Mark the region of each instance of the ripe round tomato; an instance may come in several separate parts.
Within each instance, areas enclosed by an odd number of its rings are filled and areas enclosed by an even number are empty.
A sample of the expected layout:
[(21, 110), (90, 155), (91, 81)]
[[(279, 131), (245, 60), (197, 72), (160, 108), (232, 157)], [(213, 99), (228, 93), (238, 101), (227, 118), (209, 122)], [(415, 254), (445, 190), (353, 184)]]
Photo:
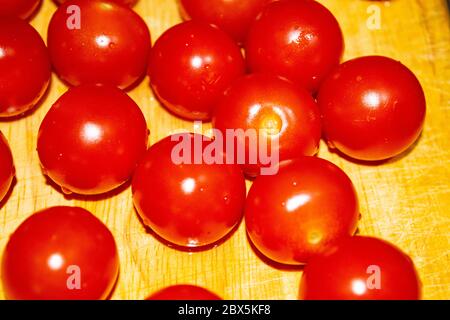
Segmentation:
[(148, 131), (145, 119), (141, 111), (134, 101), (119, 89), (111, 86), (87, 85), (73, 88), (60, 97), (44, 118), (39, 130), (37, 146), (41, 163), (45, 174), (63, 188), (64, 192), (90, 195), (103, 193), (118, 187), (130, 178), (138, 162), (145, 152), (147, 147)]
[(413, 300), (420, 299), (421, 284), (411, 259), (394, 245), (379, 239), (368, 237), (355, 236), (344, 240), (324, 256), (313, 258), (305, 267), (300, 287), (300, 298), (310, 300)]
[(245, 72), (245, 64), (239, 48), (229, 36), (217, 28), (204, 23), (193, 21), (189, 21), (174, 26), (164, 33), (156, 42), (150, 56), (149, 74), (152, 86), (159, 99), (170, 111), (183, 118), (201, 120), (208, 120), (211, 116), (211, 110), (213, 106), (231, 83)]
[(201, 287), (196, 286), (192, 285), (175, 285), (163, 289), (151, 295), (145, 300), (221, 300), (221, 298), (215, 294)]
[(271, 176), (260, 176), (256, 178), (248, 194), (245, 211), (245, 218), (248, 235), (257, 249), (267, 257), (279, 263), (295, 265), (307, 263), (310, 258), (323, 253), (340, 239), (353, 235), (356, 229), (359, 216), (357, 196), (351, 181), (343, 171), (329, 161), (314, 157), (301, 157), (281, 164), (279, 174)]
[[(211, 164), (196, 159), (204, 152), (206, 154), (208, 146), (212, 146), (211, 141), (202, 135), (185, 133), (168, 137), (153, 145), (137, 168), (132, 181), (132, 188), (134, 204), (145, 225), (149, 226), (154, 232), (166, 241), (179, 246), (190, 247), (201, 247), (214, 244), (228, 234), (240, 221), (242, 217), (246, 193), (245, 179), (239, 166), (215, 163)], [(180, 151), (186, 159), (178, 158)], [(184, 150), (179, 148), (184, 145)]]
[[(235, 138), (235, 145), (240, 148), (245, 148), (246, 159), (243, 169), (247, 176), (254, 177), (261, 173), (261, 168), (270, 166), (268, 164), (263, 165), (259, 156), (253, 155), (258, 159), (257, 163), (250, 158), (252, 153), (260, 153), (259, 145), (267, 142), (267, 150), (273, 149), (273, 153), (279, 154), (279, 160), (285, 160), (304, 155), (313, 155), (317, 153), (321, 135), (320, 112), (315, 102), (307, 91), (289, 81), (275, 76), (263, 74), (254, 74), (243, 77), (235, 82), (227, 91), (214, 110), (213, 121), (213, 127), (221, 131), (224, 136), (227, 129), (257, 130), (257, 137), (249, 140), (243, 136)], [(262, 135), (259, 135), (261, 130), (264, 130)], [(252, 145), (257, 147), (250, 150)]]
[[(131, 6), (135, 4), (138, 1), (136, 0), (108, 0), (110, 1)], [(65, 3), (66, 2), (70, 0), (55, 0), (56, 3), (59, 4)]]
[(211, 0), (207, 1), (201, 0), (179, 0), (181, 12), (185, 19), (191, 19), (201, 21), (215, 25), (226, 32), (239, 43), (244, 43), (251, 25), (266, 4), (275, 0), (248, 0), (244, 1), (240, 0)]
[(21, 114), (35, 106), (44, 94), (49, 84), (51, 73), (51, 67), (46, 46), (37, 31), (26, 22), (18, 18), (0, 18), (0, 117), (9, 117)]
[(336, 148), (345, 154), (355, 159), (373, 161), (387, 159), (400, 154), (411, 146), (418, 139), (423, 127), (426, 110), (425, 96), (421, 86), (414, 74), (402, 64), (387, 57), (375, 56), (368, 56), (355, 59), (344, 63), (331, 74), (324, 82), (319, 92), (318, 101), (323, 117), (324, 131), (330, 145)]
[[(142, 18), (130, 8), (103, 0), (80, 0), (76, 1), (68, 1), (61, 5), (51, 19), (48, 32), (48, 43), (51, 60), (58, 75), (69, 84), (74, 86), (82, 84), (108, 84), (117, 86), (122, 89), (127, 88), (136, 83), (145, 73), (151, 44), (149, 30)], [(80, 10), (69, 10), (72, 5), (78, 6)], [(80, 25), (76, 26), (79, 20)]]
[(32, 16), (32, 15), (40, 5), (41, 0), (0, 0), (0, 16), (11, 16), (18, 17), (22, 19), (27, 19)]
[(89, 212), (81, 208), (73, 207), (52, 207), (33, 214), (22, 223), (11, 236), (4, 252), (2, 264), (2, 274), (3, 288), (8, 299), (21, 300), (31, 300), (104, 299), (108, 297), (117, 279), (119, 268), (119, 262), (117, 250), (113, 236), (104, 224)]
[(8, 142), (2, 133), (0, 131), (0, 202), (1, 202), (9, 190), (11, 186), (15, 173), (14, 163), (13, 162), (13, 158)]
[(317, 91), (322, 80), (334, 67), (338, 65), (343, 52), (343, 36), (338, 23), (333, 15), (322, 5), (315, 1), (281, 0), (267, 5), (250, 30), (246, 45), (246, 54), (248, 67), (254, 72), (265, 71), (288, 78), (299, 83), (312, 92)]

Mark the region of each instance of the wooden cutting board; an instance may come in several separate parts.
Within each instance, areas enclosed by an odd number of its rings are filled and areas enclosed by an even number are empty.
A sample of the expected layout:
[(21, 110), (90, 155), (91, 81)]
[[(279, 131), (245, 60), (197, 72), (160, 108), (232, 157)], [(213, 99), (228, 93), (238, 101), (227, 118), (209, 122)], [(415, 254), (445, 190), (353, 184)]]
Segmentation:
[[(321, 1), (336, 15), (343, 29), (346, 41), (345, 59), (372, 54), (386, 55), (401, 61), (415, 72), (425, 89), (428, 104), (427, 117), (424, 133), (414, 148), (404, 156), (377, 166), (352, 163), (328, 151), (323, 143), (319, 155), (333, 161), (350, 175), (359, 193), (362, 218), (359, 225), (360, 234), (380, 237), (396, 244), (413, 258), (423, 283), (423, 299), (450, 299), (450, 190), (450, 41), (449, 16), (445, 0), (396, 0), (389, 2), (354, 0), (329, 0)], [(247, 242), (244, 225), (225, 243), (209, 251), (194, 253), (179, 252), (163, 245), (145, 231), (134, 210), (129, 188), (121, 191), (112, 198), (89, 198), (77, 197), (67, 198), (58, 190), (47, 184), (40, 170), (36, 147), (37, 132), (42, 119), (50, 107), (67, 88), (54, 76), (49, 92), (44, 102), (31, 116), (15, 121), (0, 121), (0, 129), (9, 140), (14, 156), (17, 173), (17, 181), (7, 202), (0, 210), (0, 249), (2, 253), (9, 236), (23, 220), (37, 210), (56, 205), (74, 205), (88, 209), (105, 222), (115, 235), (121, 260), (121, 275), (112, 299), (140, 299), (165, 286), (180, 283), (200, 284), (227, 299), (296, 299), (302, 269), (288, 268), (280, 269), (261, 259), (254, 253)], [(151, 143), (155, 142), (177, 129), (193, 130), (192, 123), (180, 120), (168, 114), (153, 97), (147, 79), (130, 93), (145, 113), (151, 132)], [(163, 31), (180, 21), (175, 0), (140, 0), (134, 9), (146, 20), (154, 41)], [(39, 14), (33, 18), (32, 24), (45, 38), (49, 20), (56, 7), (51, 0), (44, 0)], [(0, 283), (0, 299), (4, 295)]]

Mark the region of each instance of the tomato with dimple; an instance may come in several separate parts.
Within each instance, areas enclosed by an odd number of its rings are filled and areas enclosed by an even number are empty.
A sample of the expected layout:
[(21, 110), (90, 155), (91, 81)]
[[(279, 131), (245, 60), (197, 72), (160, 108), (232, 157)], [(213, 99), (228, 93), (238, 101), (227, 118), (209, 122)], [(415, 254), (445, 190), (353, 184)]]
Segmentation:
[(385, 241), (370, 237), (355, 236), (344, 240), (325, 255), (312, 259), (305, 267), (300, 286), (300, 298), (308, 300), (413, 300), (420, 299), (421, 291), (421, 283), (412, 261), (408, 256), (395, 246)]
[(345, 62), (326, 78), (318, 94), (318, 103), (322, 113), (324, 132), (330, 146), (355, 159), (370, 161), (384, 160), (400, 154), (413, 145), (420, 135), (424, 124), (426, 109), (426, 103), (423, 89), (414, 74), (406, 67), (399, 62), (389, 58), (380, 56), (366, 56)]
[(246, 193), (246, 189), (244, 176), (239, 166), (232, 164), (225, 164), (225, 157), (219, 149), (216, 155), (208, 156), (210, 148), (214, 148), (211, 140), (199, 134), (184, 133), (167, 137), (151, 147), (137, 168), (132, 181), (132, 188), (134, 204), (145, 225), (149, 227), (160, 237), (171, 244), (186, 247), (203, 247), (215, 244), (232, 231), (242, 218)]
[(315, 1), (282, 0), (268, 4), (251, 28), (245, 46), (246, 50), (247, 64), (252, 72), (268, 72), (285, 77), (302, 85), (311, 92), (317, 91), (323, 78), (335, 67), (339, 64), (344, 48), (342, 32), (337, 21), (327, 8)]
[[(225, 93), (214, 110), (213, 117), (213, 127), (221, 132), (225, 138), (228, 130), (243, 130), (248, 132), (248, 136), (243, 135), (239, 136), (236, 131), (235, 148), (235, 155), (238, 155), (239, 149), (245, 150), (245, 161), (235, 160), (243, 165), (243, 170), (248, 177), (254, 177), (262, 173), (262, 167), (267, 170), (275, 168), (279, 161), (291, 159), (304, 155), (314, 155), (318, 151), (321, 134), (321, 127), (319, 110), (314, 100), (308, 92), (299, 86), (287, 80), (272, 75), (262, 74), (254, 74), (239, 78)], [(263, 146), (266, 146), (267, 155), (262, 154)], [(271, 158), (274, 163), (267, 163)], [(254, 135), (250, 134), (253, 129)]]
[(1, 131), (0, 134), (0, 203), (8, 192), (11, 186), (15, 173), (13, 158), (8, 142)]
[(60, 206), (49, 208), (38, 212), (32, 215), (21, 224), (10, 237), (3, 255), (2, 266), (2, 276), (3, 288), (8, 299), (21, 300), (33, 300), (104, 299), (108, 297), (116, 281), (119, 270), (119, 260), (115, 241), (112, 234), (104, 224), (88, 211), (81, 208)]
[(146, 298), (146, 300), (221, 300), (221, 298), (214, 293), (208, 290), (198, 286), (190, 285), (175, 285), (163, 289), (157, 292)]
[(340, 240), (355, 233), (359, 216), (357, 195), (352, 183), (348, 176), (338, 167), (326, 160), (315, 157), (300, 157), (300, 158), (283, 162), (277, 175), (260, 176), (256, 178), (248, 194), (245, 210), (245, 221), (248, 234), (252, 242), (259, 251), (273, 261), (284, 264), (297, 265), (307, 263), (312, 257), (322, 254)]
[(179, 0), (182, 16), (186, 19), (192, 19), (201, 21), (215, 25), (225, 31), (239, 43), (244, 43), (251, 25), (266, 4), (275, 0), (248, 0), (244, 1), (240, 0), (211, 0), (207, 1), (201, 0)]
[(49, 84), (51, 75), (51, 67), (47, 49), (42, 39), (36, 30), (26, 22), (18, 18), (0, 18), (0, 117), (10, 117), (19, 115), (33, 108), (40, 100), (43, 96)]
[(220, 98), (222, 94), (233, 81), (245, 73), (245, 64), (239, 47), (227, 34), (215, 27), (196, 21), (189, 21), (177, 25), (169, 29), (157, 40), (150, 54), (149, 73), (152, 88), (165, 107), (178, 116), (188, 119), (199, 120), (206, 120), (210, 119), (213, 106)]
[[(137, 1), (138, 0), (108, 0), (114, 2), (121, 4), (124, 4), (130, 6), (134, 5)], [(70, 0), (55, 0), (56, 3), (59, 4), (65, 3), (66, 2)]]
[(126, 89), (135, 84), (145, 75), (151, 45), (150, 32), (145, 22), (138, 14), (128, 7), (112, 2), (100, 0), (80, 0), (76, 1), (68, 1), (61, 5), (51, 19), (48, 31), (48, 43), (51, 60), (56, 72), (62, 80), (73, 86), (84, 84), (107, 84), (116, 86), (122, 89)]
[(0, 0), (0, 17), (5, 16), (12, 16), (17, 17), (22, 19), (26, 19), (30, 18), (40, 5), (41, 0)]
[(141, 111), (134, 101), (118, 88), (112, 86), (86, 85), (71, 89), (59, 98), (46, 115), (39, 129), (37, 148), (44, 173), (61, 187), (65, 193), (75, 193), (88, 195), (104, 193), (112, 190), (120, 186), (130, 178), (138, 162), (145, 153), (147, 147), (148, 131), (145, 119)]

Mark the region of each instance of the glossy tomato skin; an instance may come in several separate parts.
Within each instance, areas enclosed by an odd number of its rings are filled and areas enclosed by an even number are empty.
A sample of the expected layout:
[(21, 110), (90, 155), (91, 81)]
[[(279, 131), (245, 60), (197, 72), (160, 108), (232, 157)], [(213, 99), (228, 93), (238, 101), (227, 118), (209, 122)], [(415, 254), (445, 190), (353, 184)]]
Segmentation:
[[(314, 100), (308, 92), (299, 86), (287, 80), (269, 74), (253, 74), (240, 78), (228, 89), (214, 110), (213, 121), (213, 127), (221, 131), (224, 136), (227, 129), (259, 130), (267, 130), (267, 142), (279, 155), (279, 161), (291, 159), (304, 155), (312, 156), (318, 151), (321, 134), (321, 124), (319, 110)], [(236, 139), (236, 146), (243, 146), (246, 151), (246, 162), (243, 166), (243, 170), (248, 177), (254, 177), (260, 174), (263, 166), (259, 160), (256, 164), (249, 162), (250, 144), (248, 140)], [(278, 148), (273, 144), (274, 140), (278, 143)], [(258, 137), (257, 144), (261, 143)]]
[[(420, 299), (421, 291), (421, 284), (413, 263), (411, 259), (399, 249), (386, 241), (370, 237), (355, 236), (344, 240), (324, 256), (317, 257), (311, 260), (305, 268), (300, 286), (300, 299), (311, 300), (415, 300)], [(378, 285), (376, 277), (380, 277)]]
[(266, 4), (267, 4), (275, 0), (248, 0), (244, 1), (240, 0), (212, 0), (208, 1), (200, 0), (179, 0), (182, 16), (186, 19), (190, 19), (202, 21), (211, 24), (215, 25), (226, 32), (239, 43), (244, 43), (251, 25)]
[(302, 157), (282, 163), (278, 174), (273, 176), (260, 176), (256, 178), (248, 194), (245, 211), (245, 220), (248, 234), (252, 242), (259, 251), (273, 261), (284, 264), (297, 265), (307, 263), (311, 257), (321, 254), (341, 239), (353, 235), (356, 229), (359, 216), (357, 195), (351, 181), (343, 171), (329, 161), (315, 157)]
[(111, 86), (91, 85), (86, 85), (70, 89), (54, 104), (45, 117), (39, 129), (37, 148), (44, 173), (55, 182), (62, 187), (64, 192), (89, 195), (107, 192), (119, 186), (130, 178), (138, 162), (144, 154), (147, 147), (148, 131), (145, 119), (141, 111), (134, 101), (119, 89)]
[[(210, 141), (201, 143), (202, 135), (186, 133), (165, 138), (151, 147), (137, 168), (132, 181), (132, 188), (134, 204), (145, 225), (151, 228), (156, 234), (169, 243), (179, 246), (192, 248), (209, 246), (215, 244), (229, 233), (241, 221), (246, 193), (245, 179), (241, 170), (238, 165), (193, 163), (194, 159), (182, 162), (172, 160), (172, 153), (177, 154), (180, 143), (194, 147), (195, 141), (200, 141), (198, 150), (203, 151), (210, 145)], [(194, 157), (195, 151), (190, 155)]]
[(246, 44), (246, 50), (247, 64), (252, 72), (259, 72), (264, 71), (285, 77), (302, 85), (311, 92), (317, 91), (322, 80), (334, 67), (338, 65), (344, 49), (342, 32), (336, 19), (324, 6), (315, 1), (280, 0), (267, 5), (250, 30)]
[(205, 23), (194, 21), (189, 21), (177, 25), (166, 31), (156, 42), (151, 52), (149, 70), (151, 85), (159, 99), (170, 111), (179, 116), (187, 119), (204, 120), (210, 119), (212, 108), (221, 95), (234, 80), (245, 73), (245, 63), (239, 48), (230, 37), (220, 30)]
[[(136, 0), (109, 0), (109, 1), (130, 6), (132, 6), (138, 1)], [(70, 1), (68, 0), (56, 0), (54, 1), (58, 4), (60, 4)]]
[(336, 148), (350, 157), (361, 160), (374, 161), (387, 159), (400, 154), (411, 146), (418, 138), (422, 130), (426, 112), (426, 103), (424, 93), (419, 82), (413, 73), (399, 62), (386, 57), (376, 56), (367, 56), (348, 61), (339, 66), (323, 83), (318, 96), (318, 102), (323, 116), (324, 132), (330, 145)]
[[(33, 214), (22, 223), (11, 236), (4, 252), (2, 263), (2, 279), (6, 297), (15, 300), (35, 300), (104, 299), (108, 297), (116, 281), (119, 270), (119, 261), (116, 245), (112, 234), (102, 222), (89, 212), (81, 208), (73, 207), (52, 207)], [(80, 276), (79, 281), (80, 287), (77, 287), (77, 280), (71, 276)]]
[(208, 290), (198, 286), (190, 285), (175, 285), (173, 286), (167, 287), (149, 296), (146, 300), (221, 300), (221, 298)]
[[(100, 0), (79, 0), (77, 1), (68, 1), (61, 5), (51, 19), (48, 32), (48, 43), (51, 60), (56, 73), (67, 83), (73, 86), (84, 84), (108, 84), (124, 89), (133, 85), (145, 74), (151, 43), (149, 30), (142, 18), (130, 8), (116, 3)], [(77, 12), (67, 9), (73, 5), (78, 6), (81, 24), (79, 30), (75, 25), (68, 28), (67, 24), (75, 21), (70, 17), (75, 17)]]
[(17, 17), (22, 19), (26, 19), (30, 18), (40, 5), (41, 0), (0, 0), (0, 17), (9, 16)]
[(51, 67), (47, 49), (42, 39), (36, 30), (26, 22), (18, 18), (0, 18), (0, 117), (10, 117), (20, 115), (35, 106), (44, 94), (49, 84), (51, 73)]
[(13, 158), (8, 142), (1, 131), (0, 134), (0, 203), (7, 193), (11, 186), (15, 173)]

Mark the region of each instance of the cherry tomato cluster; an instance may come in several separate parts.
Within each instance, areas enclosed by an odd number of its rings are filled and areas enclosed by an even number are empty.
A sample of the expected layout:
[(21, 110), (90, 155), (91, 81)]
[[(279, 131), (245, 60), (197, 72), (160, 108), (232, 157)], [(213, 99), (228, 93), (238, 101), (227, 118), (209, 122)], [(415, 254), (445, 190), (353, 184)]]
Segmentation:
[[(368, 161), (385, 160), (399, 155), (412, 146), (421, 133), (425, 116), (426, 103), (420, 83), (411, 71), (399, 62), (383, 56), (360, 57), (340, 64), (344, 48), (344, 37), (337, 20), (325, 6), (313, 0), (179, 0), (180, 12), (185, 21), (164, 32), (152, 46), (150, 32), (145, 22), (131, 7), (136, 0), (60, 0), (48, 27), (47, 48), (40, 36), (27, 21), (39, 6), (40, 0), (0, 0), (0, 117), (9, 118), (27, 114), (38, 105), (48, 87), (52, 69), (69, 88), (52, 106), (42, 121), (38, 132), (37, 149), (43, 173), (64, 192), (89, 196), (108, 193), (131, 180), (133, 203), (142, 221), (160, 241), (179, 249), (208, 249), (226, 240), (244, 217), (247, 233), (254, 249), (277, 264), (306, 265), (300, 287), (300, 299), (420, 299), (420, 281), (410, 258), (393, 245), (379, 239), (355, 235), (360, 214), (357, 194), (349, 177), (338, 166), (317, 157), (321, 136), (337, 152), (353, 159)], [(37, 212), (24, 221), (11, 236), (3, 254), (2, 279), (6, 297), (12, 299), (104, 299), (110, 296), (119, 274), (119, 258), (114, 238), (108, 228), (90, 212), (78, 207), (52, 207)], [(211, 121), (215, 134), (209, 137), (196, 133), (179, 133), (165, 138), (148, 148), (149, 129), (141, 109), (123, 90), (130, 90), (147, 75), (157, 99), (174, 115), (188, 120)], [(147, 299), (220, 299), (217, 295), (199, 287), (178, 284), (151, 295)], [(0, 134), (0, 200), (4, 199), (13, 181), (15, 173), (12, 154), (4, 136)], [(256, 157), (248, 142), (256, 139), (266, 143), (277, 156), (276, 174), (261, 174), (267, 163)], [(264, 132), (258, 136), (233, 137), (233, 148), (217, 147), (218, 137), (229, 130)], [(214, 161), (200, 161), (198, 155), (210, 154)], [(238, 149), (245, 155), (242, 163), (235, 162)], [(254, 180), (247, 196), (245, 177)]]

